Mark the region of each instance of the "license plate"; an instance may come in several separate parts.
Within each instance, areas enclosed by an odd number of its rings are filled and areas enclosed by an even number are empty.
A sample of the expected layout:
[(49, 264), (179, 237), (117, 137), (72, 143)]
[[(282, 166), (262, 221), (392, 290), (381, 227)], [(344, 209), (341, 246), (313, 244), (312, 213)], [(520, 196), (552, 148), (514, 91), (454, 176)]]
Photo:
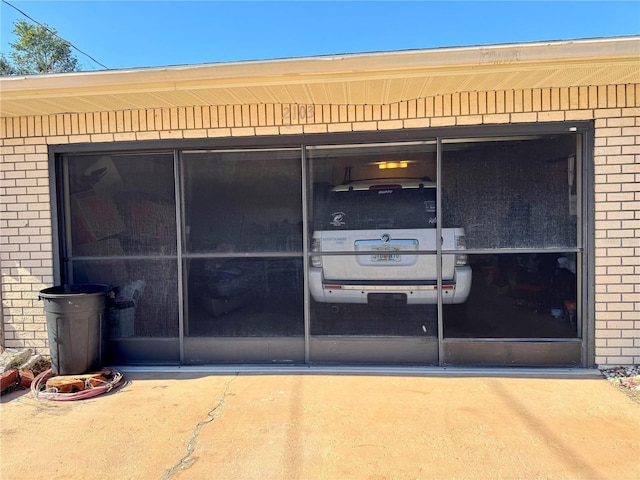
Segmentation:
[(399, 254), (391, 253), (389, 254), (378, 254), (372, 255), (372, 261), (375, 262), (400, 262), (401, 260), (401, 255)]

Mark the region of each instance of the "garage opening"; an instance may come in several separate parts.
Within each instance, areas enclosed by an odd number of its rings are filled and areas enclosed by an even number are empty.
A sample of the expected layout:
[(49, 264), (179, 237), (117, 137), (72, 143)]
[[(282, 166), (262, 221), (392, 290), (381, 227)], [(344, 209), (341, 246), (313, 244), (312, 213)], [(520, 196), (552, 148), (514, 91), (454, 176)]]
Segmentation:
[(585, 146), (590, 134), (589, 124), (578, 129), (555, 125), (504, 135), (505, 128), (475, 129), (473, 135), (462, 135), (465, 130), (395, 132), (372, 135), (306, 136), (297, 140), (270, 139), (275, 148), (260, 142), (235, 146), (232, 139), (215, 148), (196, 149), (160, 142), (153, 151), (131, 143), (127, 151), (101, 150), (76, 152), (64, 151), (56, 157), (61, 282), (68, 283), (107, 283), (113, 290), (107, 327), (111, 361), (122, 364), (291, 363), (453, 365), (586, 365), (588, 334), (586, 271)]

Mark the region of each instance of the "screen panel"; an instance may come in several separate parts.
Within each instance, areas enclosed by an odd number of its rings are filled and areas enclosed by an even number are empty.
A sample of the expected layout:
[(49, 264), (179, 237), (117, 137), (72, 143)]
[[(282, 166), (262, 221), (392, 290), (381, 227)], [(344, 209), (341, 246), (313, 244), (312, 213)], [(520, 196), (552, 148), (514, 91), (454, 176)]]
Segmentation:
[(183, 153), (185, 234), (186, 238), (185, 252), (197, 254), (209, 253), (266, 252), (302, 252), (302, 198), (300, 150), (189, 152)]
[(68, 157), (69, 187), (68, 199), (71, 243), (68, 247), (72, 255), (77, 257), (147, 255), (175, 255), (177, 250), (176, 238), (176, 218), (173, 155), (168, 153), (151, 154), (116, 154), (73, 156)]
[(577, 248), (577, 242), (577, 151), (576, 135), (554, 135), (550, 136), (493, 140), (489, 139), (462, 141), (443, 144), (442, 175), (442, 193), (443, 227), (456, 226), (465, 228), (467, 247), (471, 249), (496, 248)]

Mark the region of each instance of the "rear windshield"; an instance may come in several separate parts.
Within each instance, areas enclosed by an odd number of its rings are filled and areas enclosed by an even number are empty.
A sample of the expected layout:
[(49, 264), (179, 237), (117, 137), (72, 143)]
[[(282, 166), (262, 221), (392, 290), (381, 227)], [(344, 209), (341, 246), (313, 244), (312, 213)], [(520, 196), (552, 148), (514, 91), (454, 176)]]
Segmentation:
[(436, 228), (436, 188), (383, 188), (372, 190), (358, 190), (331, 192), (325, 206), (320, 208), (315, 220), (315, 226), (317, 230), (358, 230)]

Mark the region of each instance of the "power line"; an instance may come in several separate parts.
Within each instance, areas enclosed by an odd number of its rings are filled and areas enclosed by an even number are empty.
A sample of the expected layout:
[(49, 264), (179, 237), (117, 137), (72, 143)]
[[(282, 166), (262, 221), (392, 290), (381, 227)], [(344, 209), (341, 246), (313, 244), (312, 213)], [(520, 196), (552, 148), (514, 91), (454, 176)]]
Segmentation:
[(40, 26), (56, 37), (64, 42), (72, 48), (76, 50), (83, 55), (87, 57), (97, 64), (105, 69), (109, 70), (109, 67), (106, 66), (87, 53), (81, 50), (73, 44), (65, 39), (61, 37), (55, 32), (45, 25), (37, 21), (21, 10), (7, 1), (5, 0), (0, 0), (5, 4), (17, 11), (24, 16), (36, 24)]

